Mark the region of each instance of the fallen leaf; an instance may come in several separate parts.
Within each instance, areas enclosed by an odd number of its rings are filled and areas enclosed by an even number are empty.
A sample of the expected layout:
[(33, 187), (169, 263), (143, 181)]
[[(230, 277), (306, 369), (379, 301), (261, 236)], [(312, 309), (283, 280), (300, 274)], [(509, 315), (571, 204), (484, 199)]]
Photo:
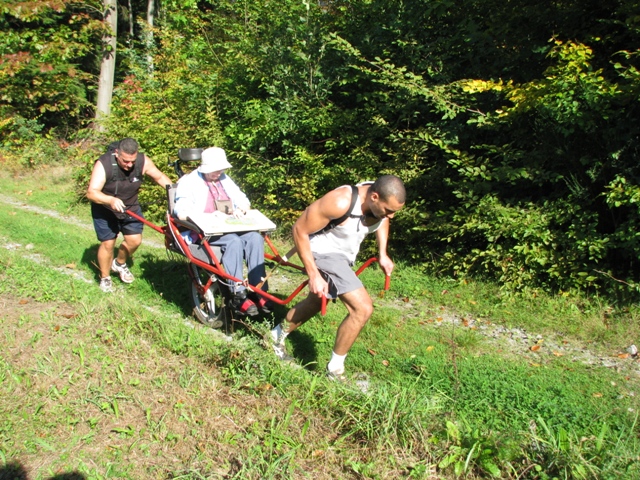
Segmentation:
[(564, 355), (563, 353), (556, 351), (554, 351), (553, 354), (558, 357), (560, 357)]
[(76, 264), (74, 263), (68, 263), (70, 264), (66, 264), (65, 267), (69, 269), (74, 269), (76, 268)]
[(443, 295), (448, 293), (448, 290), (445, 289), (441, 291), (442, 296)]
[(437, 316), (436, 321), (441, 322), (443, 321), (443, 318), (442, 317), (438, 317)]
[(531, 346), (530, 349), (530, 350), (535, 352), (536, 351), (540, 350), (541, 346), (538, 344)]
[(273, 388), (273, 387), (271, 384), (267, 383), (263, 385), (259, 385), (256, 389), (258, 391), (265, 392)]
[(29, 301), (26, 299), (21, 299), (19, 302), (20, 305), (23, 305), (28, 303)]
[(60, 326), (59, 325), (55, 325), (57, 326), (54, 326), (54, 331), (56, 331), (56, 332), (60, 330)]
[(595, 394), (594, 392), (592, 396), (598, 398), (602, 397), (603, 395), (602, 393), (596, 392)]
[(622, 354), (618, 354), (618, 358), (625, 359), (629, 357), (629, 354), (627, 353), (620, 353)]
[(388, 367), (390, 363), (389, 362), (388, 360), (383, 360), (381, 363), (385, 366), (387, 366)]
[(75, 313), (70, 313), (65, 314), (62, 314), (60, 315), (68, 319), (72, 319), (77, 317), (79, 315)]
[(33, 192), (31, 191), (33, 190), (28, 190), (26, 193), (27, 196), (31, 196)]
[(469, 303), (473, 304), (471, 305), (476, 305), (477, 303), (476, 301), (472, 300), (470, 300)]
[(378, 295), (379, 298), (384, 298), (385, 294), (385, 291), (383, 290), (379, 292)]
[(370, 349), (368, 350), (369, 354), (371, 354), (373, 356), (377, 355), (377, 352), (373, 351), (375, 350)]
[(427, 348), (426, 346), (426, 351), (429, 352), (433, 351), (434, 350), (434, 346), (428, 346)]
[(403, 302), (408, 303), (410, 301), (409, 297), (404, 297), (403, 300)]
[(324, 450), (316, 450), (312, 452), (312, 457), (319, 457), (324, 455)]
[(530, 363), (530, 366), (535, 367), (540, 367), (540, 364), (536, 363)]

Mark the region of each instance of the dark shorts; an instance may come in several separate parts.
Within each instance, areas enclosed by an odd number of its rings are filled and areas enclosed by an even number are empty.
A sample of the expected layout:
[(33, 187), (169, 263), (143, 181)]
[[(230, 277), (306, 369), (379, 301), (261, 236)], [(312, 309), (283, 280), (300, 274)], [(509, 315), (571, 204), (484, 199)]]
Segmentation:
[[(140, 221), (128, 215), (122, 215), (122, 219), (118, 218), (115, 213), (101, 206), (91, 203), (92, 210), (91, 211), (95, 230), (99, 241), (102, 242), (116, 238), (120, 232), (124, 235), (133, 235), (142, 233), (144, 224)], [(140, 206), (130, 208), (131, 211), (144, 218)]]
[(334, 299), (343, 294), (351, 292), (363, 287), (362, 283), (356, 275), (351, 263), (345, 255), (339, 253), (325, 254), (317, 254), (313, 254), (317, 266), (324, 279), (329, 283), (329, 294), (330, 298)]

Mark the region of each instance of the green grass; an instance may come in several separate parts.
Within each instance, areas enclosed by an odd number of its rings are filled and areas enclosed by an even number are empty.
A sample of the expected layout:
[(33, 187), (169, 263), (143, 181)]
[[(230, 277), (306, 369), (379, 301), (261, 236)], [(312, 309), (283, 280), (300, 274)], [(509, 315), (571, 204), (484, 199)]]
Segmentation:
[[(477, 330), (446, 321), (451, 317), (526, 329), (546, 337), (558, 334), (572, 342), (600, 341), (591, 347), (614, 353), (638, 330), (635, 310), (619, 311), (598, 299), (505, 295), (497, 286), (427, 277), (416, 267), (397, 265), (390, 292), (382, 293), (383, 277), (375, 267), (362, 274), (377, 308), (346, 360), (349, 371), (368, 373), (371, 386), (366, 396), (354, 387), (331, 384), (323, 376), (337, 328), (346, 312), (341, 303), (330, 304), (326, 318), (315, 317), (288, 338), (289, 349), (307, 368), (294, 369), (277, 363), (260, 338), (287, 310), (280, 306), (271, 317), (239, 330), (231, 343), (188, 319), (191, 307), (184, 264), (167, 257), (164, 250), (142, 245), (131, 270), (138, 280), (129, 286), (119, 284), (116, 295), (104, 295), (97, 287), (95, 261), (97, 242), (91, 229), (68, 225), (63, 220), (0, 203), (0, 300), (5, 307), (0, 314), (3, 349), (0, 355), (0, 460), (16, 468), (30, 468), (30, 479), (47, 478), (62, 472), (79, 472), (87, 478), (355, 478), (481, 478), (498, 475), (504, 478), (635, 478), (639, 475), (638, 376), (583, 364), (565, 356), (543, 355), (528, 350), (501, 351)], [(71, 202), (68, 184), (19, 199), (65, 213)], [(33, 186), (42, 180), (28, 176), (18, 179), (4, 178), (1, 194), (17, 196), (22, 182)], [(279, 287), (278, 295), (287, 295), (302, 277), (282, 271), (294, 283)], [(144, 237), (161, 243), (160, 235), (147, 229)], [(77, 211), (77, 216), (89, 223), (87, 212)]]

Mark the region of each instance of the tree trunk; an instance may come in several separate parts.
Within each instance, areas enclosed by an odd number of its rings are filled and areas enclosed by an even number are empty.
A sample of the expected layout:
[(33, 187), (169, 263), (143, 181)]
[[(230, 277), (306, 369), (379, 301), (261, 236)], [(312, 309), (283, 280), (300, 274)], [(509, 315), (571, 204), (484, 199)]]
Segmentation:
[(128, 0), (128, 6), (129, 10), (128, 14), (129, 26), (129, 43), (133, 45), (134, 35), (134, 25), (135, 19), (134, 17), (133, 8), (131, 0)]
[(152, 73), (154, 69), (154, 65), (152, 51), (153, 46), (154, 42), (154, 35), (153, 31), (155, 14), (155, 0), (148, 0), (147, 9), (147, 29), (146, 36), (147, 64), (149, 73)]
[(103, 47), (99, 81), (98, 95), (96, 113), (97, 129), (102, 132), (104, 128), (100, 121), (109, 116), (113, 90), (115, 72), (116, 52), (117, 26), (117, 0), (104, 0), (104, 23), (111, 30), (102, 38), (102, 47)]

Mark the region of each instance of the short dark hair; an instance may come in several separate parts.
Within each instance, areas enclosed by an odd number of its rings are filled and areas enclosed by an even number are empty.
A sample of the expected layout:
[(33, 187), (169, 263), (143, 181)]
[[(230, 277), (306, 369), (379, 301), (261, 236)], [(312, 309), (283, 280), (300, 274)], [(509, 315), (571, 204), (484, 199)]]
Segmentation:
[(132, 138), (126, 138), (121, 140), (118, 146), (118, 150), (124, 153), (129, 155), (138, 153), (139, 146), (136, 140)]
[(383, 201), (388, 201), (391, 197), (395, 197), (398, 202), (404, 204), (406, 201), (406, 190), (403, 181), (398, 177), (394, 175), (383, 175), (376, 180), (371, 187), (371, 192), (377, 193)]

